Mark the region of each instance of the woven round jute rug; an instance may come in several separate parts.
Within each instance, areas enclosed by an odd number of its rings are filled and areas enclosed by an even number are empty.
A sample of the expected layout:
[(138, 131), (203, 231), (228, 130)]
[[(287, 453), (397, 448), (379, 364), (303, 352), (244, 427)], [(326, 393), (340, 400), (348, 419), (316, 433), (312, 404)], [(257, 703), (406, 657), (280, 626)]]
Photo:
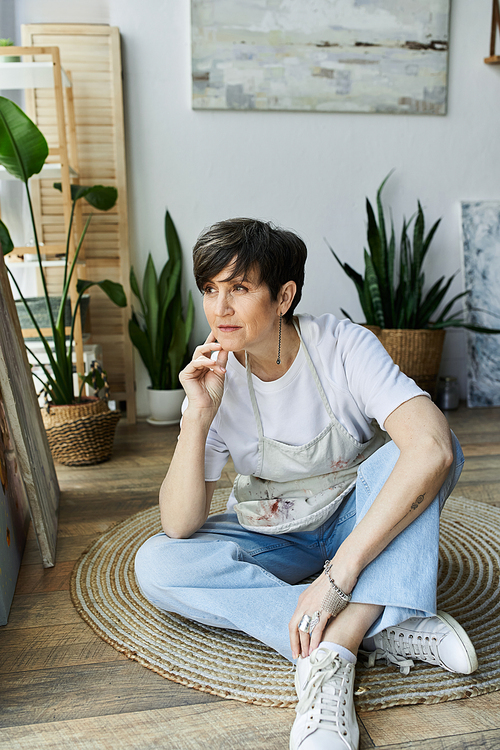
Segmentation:
[[(100, 637), (131, 659), (175, 682), (216, 695), (266, 706), (291, 707), (296, 704), (292, 665), (280, 655), (251, 637), (239, 632), (214, 628), (190, 621), (178, 615), (160, 612), (141, 595), (134, 577), (134, 557), (139, 546), (149, 537), (161, 530), (158, 507), (139, 513), (113, 527), (97, 539), (82, 556), (74, 568), (71, 581), (71, 598), (80, 615)], [(360, 657), (356, 670), (356, 704), (359, 710), (375, 710), (397, 705), (440, 702), (483, 694), (500, 689), (500, 586), (500, 509), (461, 498), (449, 498), (442, 514), (438, 606), (454, 616), (467, 631), (476, 648), (479, 661), (479, 670), (470, 676), (457, 675), (417, 661), (407, 677), (380, 662), (374, 668), (367, 668)], [(223, 511), (230, 490), (216, 490), (212, 507), (212, 513)]]

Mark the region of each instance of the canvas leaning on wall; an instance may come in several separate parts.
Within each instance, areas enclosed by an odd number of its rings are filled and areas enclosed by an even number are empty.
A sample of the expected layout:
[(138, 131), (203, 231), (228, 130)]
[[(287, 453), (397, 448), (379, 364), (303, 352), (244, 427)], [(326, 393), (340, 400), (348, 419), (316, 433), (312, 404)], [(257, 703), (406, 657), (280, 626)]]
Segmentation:
[(192, 53), (193, 109), (249, 110), (298, 110), (302, 111), (425, 114), (446, 115), (449, 0), (414, 0), (407, 4), (399, 0), (316, 0), (309, 2), (286, 0), (277, 4), (271, 0), (251, 0), (247, 3), (229, 3), (225, 0), (192, 0)]
[[(467, 298), (467, 304), (469, 308), (469, 322), (478, 325), (491, 325), (491, 314), (500, 319), (500, 304), (498, 292), (500, 288), (500, 202), (496, 201), (462, 202), (462, 228), (465, 280), (465, 287), (471, 290)], [(498, 336), (472, 333), (467, 331), (467, 403), (469, 407), (500, 406), (500, 344)]]

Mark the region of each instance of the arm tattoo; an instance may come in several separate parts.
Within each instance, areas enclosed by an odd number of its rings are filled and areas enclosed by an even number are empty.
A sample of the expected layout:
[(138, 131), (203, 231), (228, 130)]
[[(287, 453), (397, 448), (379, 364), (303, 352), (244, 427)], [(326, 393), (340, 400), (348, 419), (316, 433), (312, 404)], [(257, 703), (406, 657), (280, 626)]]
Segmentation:
[(416, 510), (423, 501), (426, 493), (422, 493), (424, 494), (419, 495), (416, 499), (411, 505), (410, 509), (400, 521), (399, 521), (392, 527), (391, 531), (403, 521), (404, 521), (409, 514), (413, 511)]

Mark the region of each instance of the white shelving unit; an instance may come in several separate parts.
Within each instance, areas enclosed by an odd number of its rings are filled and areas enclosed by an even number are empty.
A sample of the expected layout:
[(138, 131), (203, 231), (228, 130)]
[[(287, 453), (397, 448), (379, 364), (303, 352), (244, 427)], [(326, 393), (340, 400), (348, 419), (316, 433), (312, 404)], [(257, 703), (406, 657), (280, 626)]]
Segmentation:
[[(0, 61), (0, 89), (5, 90), (44, 88), (54, 88), (54, 66), (53, 62), (38, 62), (34, 61), (10, 62)], [(62, 86), (65, 88), (71, 87), (71, 81), (65, 70), (61, 67)], [(7, 48), (6, 54), (11, 55), (12, 48)]]
[[(60, 179), (62, 174), (61, 163), (46, 163), (39, 174), (34, 176), (32, 179)], [(5, 181), (18, 179), (12, 175), (2, 166), (0, 166), (0, 180)], [(70, 176), (75, 179), (79, 177), (78, 173), (71, 165), (69, 166)]]

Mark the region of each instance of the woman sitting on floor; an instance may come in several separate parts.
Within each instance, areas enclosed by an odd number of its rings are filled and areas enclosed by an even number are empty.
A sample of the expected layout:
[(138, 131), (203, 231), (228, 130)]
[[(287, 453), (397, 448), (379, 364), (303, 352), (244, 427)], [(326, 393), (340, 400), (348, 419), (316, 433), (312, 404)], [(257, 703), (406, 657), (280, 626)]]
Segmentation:
[[(371, 331), (327, 313), (319, 317), (292, 314), (301, 297), (307, 250), (297, 235), (253, 219), (235, 219), (216, 224), (200, 237), (194, 249), (194, 272), (211, 332), (180, 376), (187, 398), (177, 447), (159, 495), (163, 532), (149, 539), (136, 554), (136, 577), (143, 594), (157, 607), (212, 626), (244, 631), (292, 660), (296, 660), (297, 716), (289, 739), (292, 750), (356, 750), (359, 734), (353, 703), (354, 667), (359, 647), (406, 670), (415, 658), (466, 675), (478, 668), (474, 649), (464, 630), (449, 614), (435, 612), (440, 512), (461, 473), (463, 454), (442, 413), (413, 381), (401, 373)], [(226, 513), (208, 517), (213, 491), (230, 454), (238, 472)], [(311, 585), (299, 583), (314, 573), (317, 577)]]

